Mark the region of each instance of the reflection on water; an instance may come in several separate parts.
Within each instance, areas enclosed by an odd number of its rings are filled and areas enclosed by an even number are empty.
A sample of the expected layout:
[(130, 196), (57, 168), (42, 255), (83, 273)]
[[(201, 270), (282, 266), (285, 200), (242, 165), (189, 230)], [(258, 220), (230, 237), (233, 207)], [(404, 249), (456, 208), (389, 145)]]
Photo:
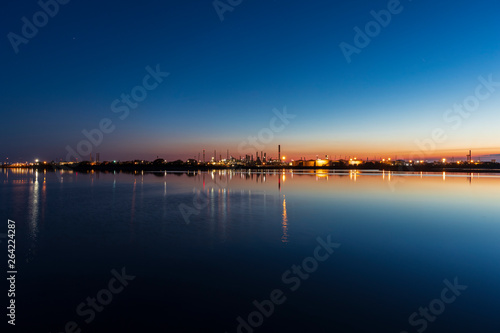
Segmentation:
[(287, 243), (288, 241), (288, 220), (286, 208), (286, 199), (284, 194), (283, 197), (283, 211), (282, 215), (283, 219), (282, 224), (283, 231), (283, 235), (281, 239), (283, 243)]
[(136, 190), (137, 182), (135, 178), (134, 179), (132, 193), (131, 211), (131, 217), (130, 222), (131, 220), (131, 225), (132, 225), (134, 221), (136, 202), (135, 204), (136, 196)]
[[(358, 171), (356, 170), (350, 170), (349, 173), (350, 180), (352, 180), (356, 182), (357, 181), (357, 177)], [(389, 179), (390, 181), (390, 178)]]
[[(28, 215), (29, 238), (30, 242), (29, 253), (27, 257), (28, 262), (33, 259), (36, 252), (36, 247), (38, 239), (39, 227), (39, 223), (43, 222), (44, 218), (46, 202), (46, 192), (47, 188), (46, 171), (43, 174), (43, 179), (40, 185), (39, 177), (42, 177), (36, 169), (33, 174), (34, 178), (33, 181), (29, 181)], [(27, 174), (22, 172), (19, 174)], [(40, 191), (40, 186), (41, 188), (41, 194)]]
[(39, 201), (39, 182), (38, 178), (39, 174), (37, 169), (35, 172), (35, 177), (33, 183), (30, 184), (29, 189), (30, 193), (29, 204), (29, 227), (30, 233), (32, 240), (36, 240), (36, 236), (38, 229), (37, 225), (38, 225)]
[[(475, 326), (464, 329), (461, 313), (474, 314), (474, 319), (497, 328), (497, 305), (500, 298), (498, 255), (500, 251), (500, 224), (498, 220), (498, 204), (500, 197), (500, 174), (410, 173), (347, 170), (321, 171), (304, 170), (256, 172), (227, 170), (204, 172), (113, 173), (41, 172), (30, 170), (3, 170), (0, 174), (0, 210), (16, 222), (19, 258), (26, 258), (20, 277), (25, 294), (19, 296), (24, 312), (36, 317), (31, 323), (44, 323), (49, 317), (52, 325), (63, 326), (68, 316), (52, 317), (82, 302), (82, 297), (99, 290), (109, 278), (109, 269), (126, 266), (137, 278), (124, 297), (105, 310), (87, 331), (100, 332), (96, 327), (110, 318), (119, 318), (126, 326), (130, 317), (165, 321), (165, 309), (169, 309), (167, 323), (183, 327), (184, 332), (235, 332), (236, 318), (254, 311), (253, 300), (264, 300), (272, 289), (288, 290), (281, 279), (283, 273), (314, 255), (318, 237), (342, 243), (342, 247), (332, 258), (320, 263), (298, 293), (286, 293), (287, 300), (266, 323), (261, 332), (331, 332), (333, 322), (343, 332), (398, 332), (408, 326), (408, 316), (437, 296), (443, 280), (458, 277), (459, 281), (470, 286), (458, 302), (446, 306), (446, 314), (431, 324), (434, 332), (476, 332)], [(25, 332), (49, 332), (55, 329), (46, 325)], [(186, 206), (187, 223), (180, 208)], [(67, 292), (52, 292), (63, 286)], [(193, 313), (203, 318), (194, 322)], [(53, 302), (47, 306), (48, 296)]]
[[(67, 204), (67, 195), (74, 192), (75, 199), (91, 190), (99, 202), (107, 202), (112, 213), (118, 216), (125, 216), (130, 225), (129, 232), (132, 240), (137, 229), (136, 222), (142, 223), (152, 215), (159, 221), (175, 219), (175, 223), (182, 224), (183, 220), (177, 208), (172, 209), (172, 204), (179, 195), (187, 195), (186, 204), (190, 210), (189, 220), (209, 230), (209, 234), (221, 241), (225, 241), (230, 238), (235, 224), (246, 223), (250, 226), (266, 220), (270, 228), (274, 228), (278, 222), (280, 231), (277, 240), (281, 243), (294, 242), (297, 235), (297, 212), (315, 214), (309, 210), (316, 204), (321, 209), (317, 212), (327, 211), (343, 202), (356, 202), (361, 207), (379, 202), (382, 208), (388, 202), (394, 203), (389, 209), (397, 211), (412, 208), (409, 202), (427, 203), (426, 209), (438, 202), (443, 209), (457, 210), (457, 202), (463, 202), (463, 207), (475, 205), (491, 209), (498, 198), (500, 181), (499, 174), (449, 173), (409, 173), (350, 170), (275, 170), (262, 172), (226, 170), (203, 172), (163, 172), (153, 173), (137, 172), (132, 174), (91, 172), (83, 174), (69, 170), (43, 171), (20, 169), (3, 169), (0, 175), (2, 185), (10, 186), (18, 209), (26, 208), (27, 234), (34, 250), (39, 237), (40, 227), (45, 218), (48, 191), (52, 191), (51, 199), (60, 198), (60, 203), (72, 208), (76, 203)], [(164, 224), (161, 229), (163, 233), (169, 233), (169, 226)], [(294, 216), (289, 214), (289, 207), (294, 207)], [(476, 215), (484, 214), (484, 210), (477, 211)], [(290, 232), (290, 221), (295, 228)], [(116, 212), (117, 206), (125, 210)], [(56, 211), (52, 207), (51, 216)]]

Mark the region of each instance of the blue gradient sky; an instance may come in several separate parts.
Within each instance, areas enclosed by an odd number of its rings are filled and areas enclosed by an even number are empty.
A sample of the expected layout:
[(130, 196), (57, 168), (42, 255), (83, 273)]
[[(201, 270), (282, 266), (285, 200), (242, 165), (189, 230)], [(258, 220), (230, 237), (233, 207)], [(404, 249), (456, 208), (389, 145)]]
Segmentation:
[[(448, 138), (427, 151), (425, 157), (454, 156), (464, 158), (468, 148), (481, 155), (500, 153), (500, 87), (456, 128), (442, 118), (445, 111), (474, 93), (480, 75), (500, 82), (500, 3), (492, 0), (478, 2), (460, 1), (435, 3), (428, 0), (400, 1), (403, 8), (369, 45), (347, 63), (338, 44), (342, 42), (353, 44), (355, 25), (363, 28), (372, 18), (369, 11), (387, 9), (387, 1), (245, 1), (219, 19), (211, 1), (106, 1), (71, 1), (62, 8), (16, 55), (6, 35), (11, 31), (20, 35), (23, 15), (30, 19), (40, 8), (36, 1), (21, 0), (3, 5), (0, 23), (3, 33), (0, 54), (2, 72), (0, 161), (29, 161), (35, 158), (54, 160), (67, 157), (66, 145), (75, 148), (84, 137), (81, 130), (97, 128), (101, 119), (110, 118), (115, 127), (91, 153), (101, 153), (101, 160), (154, 159), (158, 155), (167, 159), (192, 158), (205, 148), (211, 157), (214, 148), (225, 156), (226, 148), (235, 156), (245, 154), (237, 147), (251, 135), (256, 136), (274, 117), (273, 108), (297, 115), (264, 147), (269, 156), (276, 156), (276, 146), (281, 143), (283, 153), (291, 158), (325, 155), (371, 157), (406, 157), (420, 150), (415, 141), (429, 139), (434, 128), (442, 128)], [(123, 120), (110, 110), (112, 102), (142, 82), (148, 65), (171, 74)]]

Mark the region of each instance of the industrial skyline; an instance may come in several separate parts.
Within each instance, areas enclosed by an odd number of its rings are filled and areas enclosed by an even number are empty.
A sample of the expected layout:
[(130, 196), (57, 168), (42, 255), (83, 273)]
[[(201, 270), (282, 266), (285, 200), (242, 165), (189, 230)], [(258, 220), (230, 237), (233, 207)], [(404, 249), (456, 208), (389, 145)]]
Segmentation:
[[(237, 156), (273, 149), (281, 141), (289, 158), (342, 155), (362, 157), (409, 157), (412, 152), (426, 148), (429, 158), (457, 157), (470, 148), (482, 156), (500, 153), (498, 134), (500, 96), (499, 37), (497, 31), (499, 2), (488, 0), (478, 6), (466, 1), (433, 4), (417, 1), (402, 1), (383, 28), (375, 19), (387, 11), (388, 1), (336, 2), (321, 0), (311, 6), (291, 1), (246, 2), (223, 14), (223, 22), (210, 1), (205, 3), (142, 1), (117, 9), (116, 4), (91, 0), (84, 3), (72, 2), (60, 6), (56, 15), (31, 38), (23, 37), (24, 25), (43, 9), (35, 2), (24, 0), (10, 3), (1, 23), (11, 39), (4, 38), (5, 52), (0, 52), (0, 60), (4, 81), (2, 97), (2, 129), (0, 133), (0, 160), (27, 161), (35, 159), (60, 160), (73, 150), (84, 158), (98, 152), (109, 159), (151, 159), (159, 154), (170, 160), (191, 158), (203, 148), (225, 155), (227, 149)], [(250, 137), (259, 138), (258, 146), (248, 145), (248, 152), (238, 152), (239, 145)], [(379, 26), (379, 34), (365, 33), (365, 26)], [(11, 46), (14, 34), (29, 41)], [(346, 44), (353, 53), (346, 55)]]
[(407, 158), (400, 155), (390, 156), (358, 157), (355, 155), (331, 155), (327, 154), (323, 155), (316, 154), (314, 158), (307, 154), (295, 158), (289, 157), (281, 153), (281, 145), (278, 145), (274, 156), (263, 150), (259, 151), (255, 151), (255, 154), (230, 154), (230, 150), (226, 149), (225, 157), (221, 154), (217, 155), (217, 150), (213, 150), (213, 155), (207, 155), (205, 148), (192, 158), (168, 160), (157, 155), (155, 159), (150, 160), (146, 159), (139, 159), (119, 160), (113, 159), (101, 161), (100, 157), (100, 153), (90, 154), (87, 159), (83, 158), (62, 159), (49, 161), (47, 160), (36, 158), (32, 161), (14, 161), (7, 159), (0, 164), (6, 166), (12, 165), (17, 166), (31, 166), (40, 164), (55, 163), (72, 163), (89, 162), (92, 164), (124, 162), (130, 162), (138, 164), (155, 162), (162, 163), (177, 161), (187, 162), (188, 164), (230, 166), (249, 166), (253, 165), (262, 166), (319, 166), (333, 166), (333, 162), (339, 162), (354, 166), (369, 162), (384, 163), (395, 165), (400, 164), (408, 166), (415, 164), (439, 162), (444, 163), (474, 163), (487, 162), (496, 163), (499, 155), (473, 156), (471, 149), (466, 155), (458, 156), (434, 158), (425, 155), (422, 151), (413, 153)]

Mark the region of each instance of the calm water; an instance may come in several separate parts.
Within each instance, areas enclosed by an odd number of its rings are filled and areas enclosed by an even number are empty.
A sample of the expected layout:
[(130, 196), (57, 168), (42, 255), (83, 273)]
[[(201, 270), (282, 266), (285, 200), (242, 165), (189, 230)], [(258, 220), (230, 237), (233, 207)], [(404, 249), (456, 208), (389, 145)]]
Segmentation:
[[(498, 332), (500, 304), (500, 177), (496, 175), (402, 174), (369, 172), (325, 173), (298, 172), (244, 173), (239, 172), (118, 174), (53, 172), (40, 173), (17, 170), (0, 170), (0, 210), (3, 226), (0, 232), (6, 233), (7, 218), (16, 221), (16, 248), (18, 279), (16, 284), (17, 328), (19, 332), (65, 332), (65, 325), (73, 326), (67, 332), (175, 332), (494, 332)], [(132, 276), (122, 284), (111, 274), (112, 269)], [(92, 310), (87, 299), (97, 298), (107, 303)], [(6, 238), (0, 238), (4, 259), (7, 253)], [(266, 316), (257, 311), (255, 300), (263, 305)], [(319, 245), (318, 237), (325, 243), (336, 243), (330, 247)], [(272, 290), (276, 305), (269, 307)]]

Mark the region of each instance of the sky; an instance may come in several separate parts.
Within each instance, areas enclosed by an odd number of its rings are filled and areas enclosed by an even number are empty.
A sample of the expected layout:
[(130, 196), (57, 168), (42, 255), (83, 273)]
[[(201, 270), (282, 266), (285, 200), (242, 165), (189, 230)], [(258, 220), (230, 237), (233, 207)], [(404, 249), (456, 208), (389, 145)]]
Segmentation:
[[(394, 0), (388, 1), (301, 1), (197, 0), (88, 1), (20, 0), (4, 4), (0, 21), (3, 36), (0, 44), (1, 90), (0, 161), (16, 161), (86, 159), (99, 152), (101, 160), (123, 160), (164, 158), (168, 160), (194, 158), (205, 149), (208, 160), (215, 150), (225, 159), (227, 150), (234, 157), (265, 151), (268, 157), (276, 157), (278, 143), (287, 159), (312, 158), (318, 156), (371, 158), (449, 158), (464, 159), (469, 150), (485, 159), (500, 158), (500, 92), (500, 2), (492, 0), (471, 3), (467, 1)], [(52, 15), (44, 14), (42, 6)]]

